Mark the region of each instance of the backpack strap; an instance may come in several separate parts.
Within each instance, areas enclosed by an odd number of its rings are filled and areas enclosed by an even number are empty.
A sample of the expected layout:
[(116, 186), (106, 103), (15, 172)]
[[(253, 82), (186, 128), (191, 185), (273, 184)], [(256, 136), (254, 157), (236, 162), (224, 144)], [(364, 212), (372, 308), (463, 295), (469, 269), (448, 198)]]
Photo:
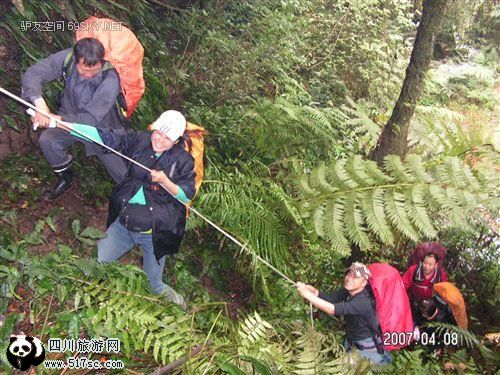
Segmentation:
[(174, 173), (177, 162), (177, 159), (172, 165), (170, 169), (169, 175), (169, 179), (172, 179), (172, 177)]
[(383, 335), (379, 319), (378, 318), (376, 306), (376, 299), (370, 284), (368, 284), (367, 287), (369, 298), (374, 312), (374, 316), (371, 321), (367, 319), (368, 326), (371, 332), (372, 337), (375, 346), (379, 354), (384, 354)]
[[(415, 270), (413, 277), (413, 282), (416, 283), (421, 283), (426, 279), (423, 272), (423, 263), (421, 260)], [(441, 269), (439, 265), (437, 265), (432, 278), (431, 281), (432, 284), (437, 283), (441, 281)]]
[(424, 281), (425, 279), (425, 277), (423, 275), (423, 265), (422, 261), (420, 261), (415, 269), (413, 276), (413, 282), (416, 283), (420, 283)]
[(441, 268), (438, 263), (438, 265), (436, 267), (435, 281), (433, 281), (433, 283), (437, 283), (441, 282)]
[(74, 65), (73, 50), (72, 48), (69, 53), (66, 56), (63, 63), (62, 74), (63, 79), (64, 83), (66, 82), (74, 68), (75, 64)]
[[(120, 118), (122, 123), (126, 128), (130, 128), (131, 124), (130, 120), (126, 117), (127, 109), (127, 105), (120, 81), (119, 92), (115, 101), (115, 106)], [(104, 79), (106, 78), (109, 71), (116, 70), (113, 66), (109, 61), (105, 61), (105, 62), (102, 68), (103, 78)], [(119, 79), (121, 78), (117, 72)]]

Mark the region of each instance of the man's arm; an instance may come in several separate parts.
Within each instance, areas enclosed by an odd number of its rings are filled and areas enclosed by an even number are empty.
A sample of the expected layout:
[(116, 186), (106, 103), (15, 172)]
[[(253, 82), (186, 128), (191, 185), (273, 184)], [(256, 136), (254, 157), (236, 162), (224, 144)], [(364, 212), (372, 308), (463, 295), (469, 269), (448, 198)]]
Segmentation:
[(333, 304), (340, 302), (345, 301), (348, 297), (349, 296), (347, 292), (344, 288), (340, 288), (342, 289), (326, 292), (319, 291), (318, 297), (327, 301)]
[(315, 288), (310, 285), (299, 282), (296, 285), (299, 292), (303, 297), (309, 301), (316, 307), (322, 311), (330, 315), (335, 315), (335, 306), (333, 301), (335, 301), (343, 295), (343, 291), (338, 291), (328, 294), (321, 293)]
[(42, 97), (42, 91), (44, 86), (48, 83), (62, 76), (62, 72), (65, 56), (72, 50), (70, 48), (51, 55), (28, 68), (22, 78), (22, 97), (31, 101), (34, 102), (35, 99)]
[[(47, 114), (51, 114), (51, 112), (42, 96), (43, 88), (46, 84), (62, 76), (62, 73), (64, 61), (71, 49), (67, 49), (51, 55), (28, 68), (22, 79), (22, 97), (34, 103), (37, 109)], [(50, 119), (38, 112), (32, 118), (32, 123), (39, 123), (41, 127), (48, 127)]]

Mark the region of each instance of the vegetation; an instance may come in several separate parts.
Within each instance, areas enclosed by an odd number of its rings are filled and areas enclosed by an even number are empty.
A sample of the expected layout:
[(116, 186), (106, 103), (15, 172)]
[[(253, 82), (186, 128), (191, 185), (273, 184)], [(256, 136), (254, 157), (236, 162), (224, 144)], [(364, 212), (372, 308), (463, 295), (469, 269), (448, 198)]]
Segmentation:
[[(49, 204), (40, 197), (51, 181), (50, 169), (33, 142), (28, 155), (11, 155), (2, 161), (0, 184), (0, 272), (1, 358), (7, 372), (5, 349), (9, 333), (23, 331), (43, 339), (117, 337), (123, 347), (113, 358), (123, 360), (128, 371), (139, 372), (170, 365), (174, 372), (246, 374), (400, 373), (404, 374), (495, 373), (498, 365), (498, 348), (485, 335), (498, 332), (499, 277), (498, 226), (498, 50), (494, 37), (500, 11), (488, 1), (465, 0), (465, 12), (453, 2), (437, 43), (446, 60), (432, 61), (409, 126), (407, 157), (389, 155), (381, 167), (369, 159), (398, 97), (413, 46), (420, 10), (417, 2), (382, 0), (340, 2), (308, 1), (106, 1), (14, 0), (0, 4), (0, 59), (13, 62), (0, 67), (0, 86), (18, 93), (21, 73), (34, 61), (72, 44), (73, 31), (41, 32), (26, 27), (26, 22), (62, 20), (67, 26), (94, 14), (115, 18), (133, 29), (145, 48), (144, 71), (147, 90), (133, 118), (133, 127), (143, 129), (168, 107), (182, 110), (190, 121), (206, 127), (205, 180), (193, 206), (234, 235), (246, 248), (239, 248), (192, 213), (188, 219), (188, 231), (176, 263), (168, 266), (168, 282), (188, 298), (189, 309), (187, 313), (151, 295), (137, 255), (130, 253), (121, 265), (97, 265), (95, 242), (102, 237), (106, 215), (106, 196), (113, 187), (99, 163), (78, 153), (76, 187), (62, 203)], [(390, 263), (403, 271), (408, 257), (417, 242), (433, 239), (444, 243), (448, 249), (446, 268), (466, 299), (471, 324), (468, 332), (445, 324), (434, 328), (458, 332), (464, 344), (446, 349), (439, 358), (422, 345), (398, 351), (390, 368), (371, 368), (368, 362), (348, 356), (342, 346), (342, 326), (337, 320), (314, 315), (292, 287), (260, 261), (257, 254), (294, 280), (306, 281), (323, 289), (338, 287), (347, 264), (352, 260)], [(1, 141), (26, 130), (25, 108), (2, 97), (0, 123)], [(55, 109), (60, 83), (48, 86), (45, 95)], [(50, 358), (62, 358), (73, 353), (51, 354)]]

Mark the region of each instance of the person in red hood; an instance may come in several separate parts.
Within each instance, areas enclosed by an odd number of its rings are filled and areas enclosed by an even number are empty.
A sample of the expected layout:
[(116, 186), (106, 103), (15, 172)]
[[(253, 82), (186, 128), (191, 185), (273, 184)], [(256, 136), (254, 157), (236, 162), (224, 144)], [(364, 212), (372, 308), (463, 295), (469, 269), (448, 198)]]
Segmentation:
[(441, 282), (448, 281), (446, 273), (439, 265), (439, 258), (437, 254), (433, 252), (428, 252), (424, 257), (422, 261), (417, 264), (410, 266), (403, 276), (403, 282), (413, 308), (415, 322), (418, 323), (422, 320), (421, 314), (415, 308), (421, 301), (432, 298), (434, 293), (433, 288), (433, 284)]

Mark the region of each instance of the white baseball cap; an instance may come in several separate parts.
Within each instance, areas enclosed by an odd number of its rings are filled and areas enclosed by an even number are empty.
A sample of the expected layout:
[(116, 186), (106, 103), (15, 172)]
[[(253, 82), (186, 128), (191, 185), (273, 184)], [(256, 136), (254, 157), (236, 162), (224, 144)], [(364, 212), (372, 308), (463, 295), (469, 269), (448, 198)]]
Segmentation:
[(153, 129), (161, 132), (173, 141), (175, 141), (182, 136), (186, 128), (186, 120), (184, 116), (179, 112), (175, 110), (168, 110), (161, 114), (161, 115), (153, 124)]
[(371, 277), (371, 273), (368, 268), (367, 266), (362, 263), (358, 262), (353, 262), (347, 270), (352, 270), (356, 277), (364, 277), (367, 281)]

